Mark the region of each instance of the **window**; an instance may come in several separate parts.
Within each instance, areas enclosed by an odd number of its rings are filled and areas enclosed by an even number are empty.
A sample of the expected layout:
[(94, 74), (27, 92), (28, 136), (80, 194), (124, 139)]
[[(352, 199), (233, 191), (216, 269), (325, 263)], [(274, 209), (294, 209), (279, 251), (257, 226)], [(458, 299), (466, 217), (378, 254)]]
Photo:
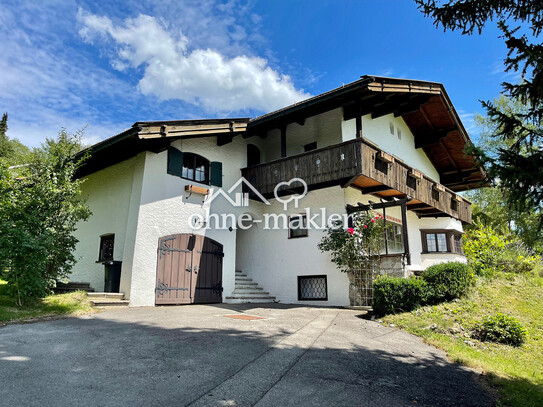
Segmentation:
[(203, 157), (196, 154), (190, 153), (184, 153), (183, 157), (182, 178), (202, 183), (209, 184), (209, 161)]
[(100, 242), (99, 257), (98, 261), (108, 261), (113, 260), (114, 248), (114, 240), (115, 234), (101, 235)]
[(455, 234), (454, 237), (454, 245), (453, 252), (461, 254), (464, 254), (463, 248), (462, 235), (460, 234)]
[(439, 201), (440, 199), (440, 192), (438, 190), (434, 189), (432, 189), (431, 194), (433, 200)]
[(327, 275), (314, 275), (312, 276), (298, 276), (298, 300), (302, 301), (306, 300), (327, 301)]
[(306, 152), (317, 149), (317, 142), (314, 142), (304, 145), (304, 152)]
[(289, 217), (289, 236), (288, 234), (289, 239), (297, 238), (306, 237), (308, 236), (307, 221), (305, 213), (300, 215), (293, 215)]
[(428, 231), (422, 231), (423, 249), (423, 253), (454, 253), (463, 254), (462, 239), (462, 234), (456, 231), (438, 230), (434, 231), (429, 229)]
[(402, 226), (398, 224), (386, 221), (388, 226), (385, 231), (386, 236), (387, 248), (387, 254), (398, 254), (404, 252), (404, 247), (402, 230)]

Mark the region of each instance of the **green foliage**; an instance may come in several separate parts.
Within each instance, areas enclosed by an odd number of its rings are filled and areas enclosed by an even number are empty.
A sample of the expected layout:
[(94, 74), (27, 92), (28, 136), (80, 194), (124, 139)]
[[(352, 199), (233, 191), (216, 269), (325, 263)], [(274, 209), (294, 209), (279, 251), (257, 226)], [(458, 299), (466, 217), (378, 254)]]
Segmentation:
[(373, 299), (372, 308), (377, 314), (381, 315), (399, 312), (410, 311), (426, 302), (428, 294), (428, 288), (427, 284), (423, 279), (413, 278), (408, 279), (396, 277), (380, 276), (374, 281), (373, 290)]
[(391, 313), (409, 311), (421, 305), (432, 303), (438, 303), (451, 300), (465, 295), (470, 287), (474, 285), (475, 278), (465, 263), (451, 262), (432, 266), (425, 270), (421, 278), (408, 278), (381, 276), (374, 281), (373, 296), (373, 310), (380, 315)]
[(475, 331), (475, 337), (482, 341), (487, 341), (501, 343), (514, 346), (520, 346), (526, 341), (526, 331), (520, 322), (514, 317), (500, 313), (495, 314), (497, 315), (484, 317), (481, 323), (476, 326)]
[(16, 299), (10, 295), (7, 283), (0, 279), (0, 323), (25, 320), (56, 315), (80, 315), (94, 311), (86, 293), (82, 291), (73, 292), (64, 294), (51, 295), (44, 298), (33, 301), (28, 301), (22, 306), (15, 306)]
[(34, 152), (27, 166), (13, 171), (8, 170), (5, 165), (0, 166), (0, 263), (3, 267), (3, 277), (8, 283), (8, 288), (20, 306), (26, 300), (45, 296), (54, 283), (67, 277), (76, 261), (73, 254), (77, 241), (73, 235), (77, 222), (88, 219), (90, 213), (80, 195), (81, 180), (75, 180), (74, 175), (82, 160), (74, 161), (73, 157), (80, 149), (80, 135), (70, 135), (62, 130), (56, 140), (47, 139), (41, 148)]
[(0, 122), (0, 161), (8, 165), (20, 165), (25, 164), (29, 156), (30, 152), (29, 148), (16, 139), (11, 139), (7, 136), (8, 124), (7, 126), (8, 114), (4, 113)]
[(429, 292), (429, 302), (439, 303), (445, 301), (449, 301), (462, 296), (466, 294), (469, 288), (475, 284), (475, 277), (466, 264), (458, 262), (449, 262), (434, 265), (425, 270), (422, 275), (423, 280), (428, 284)]
[(524, 273), (532, 271), (539, 261), (538, 257), (534, 256), (518, 238), (510, 236), (501, 235), (491, 228), (480, 225), (476, 225), (474, 229), (471, 229), (464, 240), (464, 252), (467, 257), (470, 268), (478, 275), (485, 276), (489, 276), (496, 272), (507, 272)]
[[(536, 0), (520, 1), (522, 2), (495, 0), (453, 0), (440, 2), (435, 0), (415, 0), (422, 12), (433, 19), (437, 27), (441, 26), (446, 30), (459, 30), (464, 34), (471, 34), (475, 31), (481, 32), (487, 22), (496, 20), (499, 28), (502, 32), (508, 52), (504, 62), (506, 72), (520, 73), (521, 81), (514, 84), (503, 82), (503, 95), (518, 102), (520, 109), (505, 109), (492, 101), (482, 102), (489, 118), (494, 125), (493, 139), (502, 144), (490, 155), (483, 149), (477, 149), (471, 152), (487, 165), (490, 177), (505, 193), (508, 205), (519, 213), (534, 211), (538, 214), (538, 232), (543, 228), (543, 149), (543, 46), (538, 40), (543, 28), (543, 2)], [(511, 29), (508, 24), (519, 25)]]
[(366, 212), (359, 212), (352, 215), (353, 228), (347, 228), (342, 221), (337, 221), (328, 227), (325, 234), (317, 246), (321, 252), (330, 252), (332, 262), (336, 264), (339, 269), (344, 272), (348, 272), (380, 254), (382, 243), (384, 238), (385, 224), (383, 217), (371, 211)]

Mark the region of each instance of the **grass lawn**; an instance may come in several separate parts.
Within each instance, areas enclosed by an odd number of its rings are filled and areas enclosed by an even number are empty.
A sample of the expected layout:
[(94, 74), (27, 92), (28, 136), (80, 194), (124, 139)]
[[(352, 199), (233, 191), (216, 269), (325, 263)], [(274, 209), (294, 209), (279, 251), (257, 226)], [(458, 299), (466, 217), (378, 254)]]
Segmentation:
[(88, 300), (85, 292), (81, 291), (65, 294), (51, 295), (41, 300), (19, 307), (15, 306), (15, 300), (7, 294), (6, 285), (5, 281), (0, 280), (0, 324), (17, 321), (49, 316), (64, 315), (79, 315), (95, 311)]
[[(472, 293), (464, 299), (435, 306), (426, 306), (411, 312), (387, 316), (382, 320), (386, 324), (391, 324), (423, 338), (427, 342), (445, 350), (452, 360), (465, 365), (483, 370), (498, 388), (501, 396), (500, 405), (511, 406), (543, 406), (543, 278), (538, 275), (526, 275), (502, 274), (492, 280), (480, 279)], [(527, 339), (525, 344), (519, 348), (493, 343), (483, 343), (471, 338), (468, 332), (484, 317), (498, 312), (509, 314), (521, 321), (527, 331)]]

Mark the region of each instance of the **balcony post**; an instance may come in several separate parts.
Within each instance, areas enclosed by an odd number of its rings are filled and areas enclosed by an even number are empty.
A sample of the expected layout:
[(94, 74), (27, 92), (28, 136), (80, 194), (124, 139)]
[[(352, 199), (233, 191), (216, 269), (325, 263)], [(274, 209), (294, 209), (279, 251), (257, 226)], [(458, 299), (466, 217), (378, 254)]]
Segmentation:
[(286, 137), (286, 125), (284, 125), (280, 127), (281, 137), (281, 158), (283, 158), (287, 157)]

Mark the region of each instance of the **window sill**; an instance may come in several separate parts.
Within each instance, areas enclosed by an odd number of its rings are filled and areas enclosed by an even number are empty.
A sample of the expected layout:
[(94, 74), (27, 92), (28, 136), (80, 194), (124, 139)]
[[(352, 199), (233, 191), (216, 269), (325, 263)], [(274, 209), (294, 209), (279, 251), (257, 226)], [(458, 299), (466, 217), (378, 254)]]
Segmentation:
[(435, 251), (437, 252), (421, 252), (422, 255), (433, 254), (431, 255), (438, 254), (450, 254), (457, 255), (465, 257), (465, 254), (457, 252), (448, 252), (450, 251), (439, 252)]

